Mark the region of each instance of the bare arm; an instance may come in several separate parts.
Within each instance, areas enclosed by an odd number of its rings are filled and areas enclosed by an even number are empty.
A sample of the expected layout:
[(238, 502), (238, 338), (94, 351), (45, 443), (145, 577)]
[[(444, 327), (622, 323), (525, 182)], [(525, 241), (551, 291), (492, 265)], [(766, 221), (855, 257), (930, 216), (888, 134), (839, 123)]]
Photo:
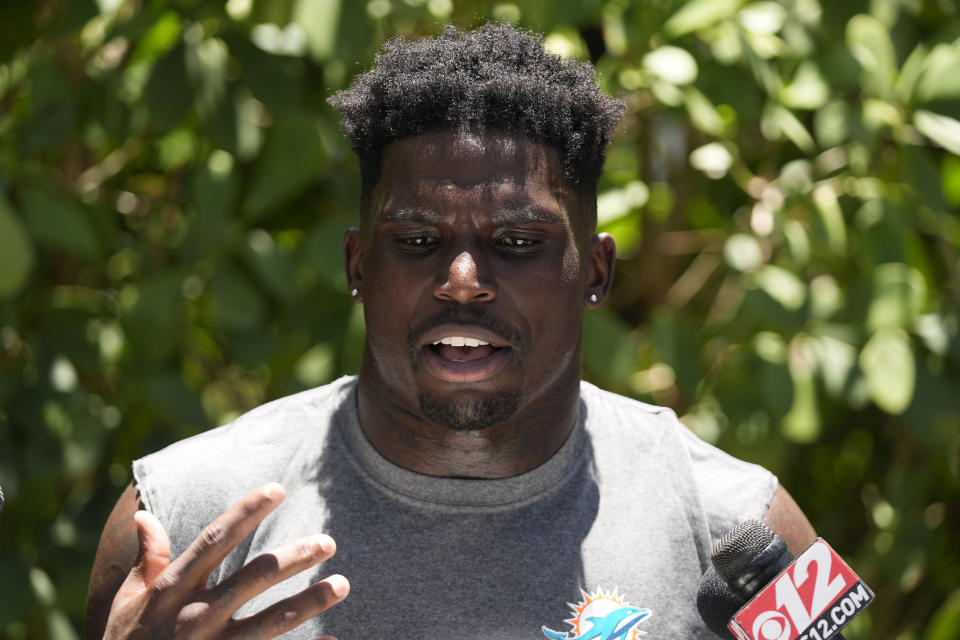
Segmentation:
[(816, 538), (816, 534), (812, 526), (800, 508), (782, 485), (778, 485), (767, 511), (765, 518), (766, 525), (784, 540), (793, 555), (798, 555), (806, 549)]
[(137, 488), (131, 483), (119, 498), (107, 521), (100, 539), (88, 589), (86, 624), (86, 637), (90, 639), (98, 639), (103, 636), (112, 602), (118, 590), (138, 560), (139, 546), (137, 530), (134, 520), (134, 514), (142, 508)]
[(135, 487), (128, 487), (109, 518), (100, 543), (91, 578), (87, 609), (87, 638), (121, 640), (183, 637), (267, 639), (277, 636), (318, 615), (347, 596), (350, 584), (341, 575), (328, 577), (254, 615), (238, 619), (233, 616), (239, 607), (270, 587), (333, 556), (336, 546), (330, 536), (316, 535), (289, 543), (255, 558), (217, 586), (207, 588), (208, 576), (223, 560), (284, 498), (284, 489), (274, 482), (249, 493), (205, 528), (182, 554), (171, 562), (169, 539), (160, 521), (147, 511), (137, 510), (139, 502)]

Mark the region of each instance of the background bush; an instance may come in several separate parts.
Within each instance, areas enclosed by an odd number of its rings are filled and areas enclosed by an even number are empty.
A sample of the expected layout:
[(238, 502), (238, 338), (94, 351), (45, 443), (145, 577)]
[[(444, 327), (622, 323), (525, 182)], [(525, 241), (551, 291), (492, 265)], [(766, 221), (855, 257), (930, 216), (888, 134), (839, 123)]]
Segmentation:
[(0, 4), (0, 480), (9, 500), (0, 518), (0, 636), (70, 639), (81, 633), (87, 580), (102, 524), (129, 477), (131, 459), (227, 420), (267, 400), (357, 371), (363, 332), (361, 312), (347, 297), (341, 262), (343, 229), (357, 219), (358, 169), (325, 98), (365, 67), (386, 36), (436, 34), (447, 21), (469, 28), (491, 18), (543, 31), (550, 50), (594, 61), (603, 85), (630, 105), (608, 159), (599, 202), (600, 227), (616, 235), (621, 253), (612, 303), (586, 315), (584, 375), (604, 387), (674, 408), (698, 435), (776, 472), (822, 533), (872, 586), (879, 598), (851, 627), (848, 638), (960, 638), (960, 470), (960, 219), (960, 8), (954, 0), (523, 0), (507, 3), (440, 0), (129, 0), (49, 1)]

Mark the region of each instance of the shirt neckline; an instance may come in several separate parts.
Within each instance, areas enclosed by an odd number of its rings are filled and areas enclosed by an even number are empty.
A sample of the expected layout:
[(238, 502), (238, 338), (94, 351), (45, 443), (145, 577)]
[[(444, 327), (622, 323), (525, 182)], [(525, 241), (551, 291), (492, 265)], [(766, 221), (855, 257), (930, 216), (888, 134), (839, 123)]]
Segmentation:
[(584, 430), (585, 408), (581, 398), (576, 422), (569, 436), (554, 455), (538, 467), (519, 475), (501, 479), (446, 478), (421, 474), (396, 465), (382, 456), (369, 441), (363, 432), (359, 420), (357, 406), (357, 378), (349, 384), (343, 405), (345, 410), (338, 412), (335, 427), (348, 453), (360, 470), (382, 490), (406, 500), (424, 504), (457, 508), (473, 508), (518, 506), (532, 501), (560, 487), (572, 474), (573, 468), (580, 458)]

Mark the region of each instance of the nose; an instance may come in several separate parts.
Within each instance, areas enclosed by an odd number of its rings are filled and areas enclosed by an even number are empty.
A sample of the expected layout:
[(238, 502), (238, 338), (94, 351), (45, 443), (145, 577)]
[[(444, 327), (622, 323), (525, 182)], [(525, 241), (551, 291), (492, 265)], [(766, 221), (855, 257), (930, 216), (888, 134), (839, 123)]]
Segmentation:
[(478, 267), (476, 261), (469, 251), (463, 251), (454, 258), (449, 267), (446, 278), (435, 287), (434, 292), (435, 297), (441, 300), (457, 302), (461, 304), (467, 304), (473, 302), (489, 302), (494, 300), (496, 296), (495, 288), (490, 282), (480, 282)]

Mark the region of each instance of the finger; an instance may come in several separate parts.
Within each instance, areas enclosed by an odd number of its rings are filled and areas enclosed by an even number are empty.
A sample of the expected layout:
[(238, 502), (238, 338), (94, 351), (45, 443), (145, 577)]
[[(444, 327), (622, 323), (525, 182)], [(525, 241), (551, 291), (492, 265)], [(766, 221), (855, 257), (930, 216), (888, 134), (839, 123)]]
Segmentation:
[(333, 539), (326, 535), (316, 535), (284, 545), (273, 551), (258, 556), (211, 591), (210, 595), (211, 615), (225, 620), (231, 617), (237, 608), (271, 586), (332, 557), (336, 551), (336, 545)]
[(340, 575), (333, 575), (324, 580), (314, 584), (294, 596), (280, 601), (252, 616), (235, 621), (231, 633), (245, 640), (257, 640), (275, 637), (298, 626), (309, 619), (318, 615), (347, 597), (350, 587), (346, 578)]
[(211, 573), (224, 559), (284, 498), (284, 488), (276, 483), (268, 483), (248, 494), (206, 526), (185, 551), (172, 563), (170, 568), (182, 583), (191, 589), (206, 587), (206, 580)]
[(170, 542), (163, 526), (153, 513), (141, 510), (135, 513), (133, 517), (137, 528), (137, 532), (140, 548), (140, 559), (135, 568), (141, 581), (145, 587), (149, 587), (156, 579), (170, 564)]

